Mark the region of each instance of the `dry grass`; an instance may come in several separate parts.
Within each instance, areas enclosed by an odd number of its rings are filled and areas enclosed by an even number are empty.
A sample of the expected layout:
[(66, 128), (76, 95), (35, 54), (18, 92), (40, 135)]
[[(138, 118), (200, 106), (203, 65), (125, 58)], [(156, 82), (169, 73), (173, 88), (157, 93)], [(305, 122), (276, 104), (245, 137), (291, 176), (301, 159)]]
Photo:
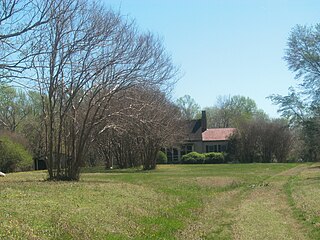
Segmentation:
[(2, 200), (0, 206), (0, 228), (1, 230), (0, 237), (4, 238), (11, 234), (11, 239), (52, 239), (64, 238), (81, 239), (104, 238), (111, 234), (115, 234), (125, 237), (133, 237), (139, 230), (139, 224), (137, 219), (144, 217), (148, 217), (159, 214), (160, 208), (157, 206), (163, 206), (166, 199), (162, 199), (161, 195), (146, 186), (142, 186), (125, 183), (112, 183), (108, 182), (91, 184), (86, 182), (72, 183), (30, 182), (23, 182), (18, 185), (12, 183), (10, 187), (1, 188), (1, 194)]
[(319, 198), (320, 194), (320, 164), (314, 164), (306, 169), (298, 175), (293, 178), (289, 186), (291, 194), (292, 200), (292, 204), (299, 218), (308, 226), (310, 233), (310, 238), (315, 239), (320, 239), (320, 202)]
[(242, 195), (242, 192), (238, 190), (232, 190), (230, 191), (217, 193), (213, 196), (209, 196), (204, 200), (204, 204), (202, 208), (194, 212), (195, 217), (196, 219), (188, 223), (186, 228), (179, 231), (177, 235), (176, 234), (177, 239), (193, 240), (196, 239), (232, 239), (232, 231), (231, 227), (233, 220), (235, 216), (235, 207), (237, 206), (238, 202)]
[(293, 239), (306, 239), (305, 235), (302, 230), (302, 227), (294, 218), (291, 210), (287, 203), (286, 195), (277, 187), (270, 185), (269, 186), (257, 188), (245, 199), (239, 207), (236, 222), (233, 227), (234, 233), (234, 239), (258, 240), (259, 239), (264, 240), (268, 239), (272, 240)]
[[(155, 171), (144, 172), (135, 170), (119, 171), (105, 171), (101, 168), (98, 173), (84, 173), (80, 182), (46, 182), (46, 172), (14, 173), (0, 179), (0, 239), (193, 239), (309, 239), (316, 239), (309, 236), (318, 236), (317, 219), (320, 210), (318, 202), (320, 168), (310, 168), (310, 165), (303, 164), (295, 168), (295, 164), (249, 164), (243, 165), (233, 164), (229, 165), (169, 165), (161, 166)], [(294, 206), (307, 216), (305, 221), (315, 221), (314, 227), (316, 234), (307, 235), (311, 230), (305, 226), (304, 221), (293, 214)], [(296, 179), (290, 186), (294, 203), (290, 205), (284, 187), (290, 179)]]
[(195, 178), (196, 183), (200, 185), (200, 186), (213, 187), (224, 187), (232, 185), (240, 184), (241, 183), (238, 179), (229, 177), (199, 177)]

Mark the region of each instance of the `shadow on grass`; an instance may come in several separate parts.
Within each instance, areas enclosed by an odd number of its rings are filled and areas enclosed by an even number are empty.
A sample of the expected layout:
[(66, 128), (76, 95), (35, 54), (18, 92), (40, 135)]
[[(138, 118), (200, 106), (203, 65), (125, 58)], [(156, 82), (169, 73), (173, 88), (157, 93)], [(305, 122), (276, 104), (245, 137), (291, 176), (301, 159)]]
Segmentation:
[(309, 169), (316, 169), (320, 170), (320, 166), (313, 166), (309, 167)]
[(85, 167), (81, 169), (81, 173), (105, 173), (112, 174), (129, 173), (148, 173), (156, 171), (154, 170), (144, 170), (141, 168), (136, 168), (118, 169), (107, 169), (103, 166), (99, 166), (101, 167)]
[(315, 181), (320, 181), (320, 177), (310, 177), (306, 178), (306, 180)]
[(40, 183), (47, 182), (47, 179), (7, 179), (9, 180), (0, 181), (0, 185), (2, 183)]

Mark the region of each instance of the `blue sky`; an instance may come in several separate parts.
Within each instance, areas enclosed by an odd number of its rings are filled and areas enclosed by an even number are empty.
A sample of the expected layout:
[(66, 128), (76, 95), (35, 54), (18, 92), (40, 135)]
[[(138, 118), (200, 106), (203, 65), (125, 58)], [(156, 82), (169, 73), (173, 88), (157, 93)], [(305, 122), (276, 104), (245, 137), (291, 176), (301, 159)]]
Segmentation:
[(172, 57), (174, 63), (180, 67), (182, 76), (175, 88), (173, 97), (177, 98), (187, 94), (192, 96), (201, 107), (211, 106), (216, 103), (216, 98), (221, 95), (240, 95), (247, 96), (255, 100), (258, 106), (272, 117), (278, 117), (277, 108), (266, 97), (271, 94), (286, 94), (289, 86), (296, 86), (299, 82), (294, 79), (294, 74), (289, 71), (283, 59), (284, 51), (289, 34), (292, 28), (297, 24), (307, 25), (320, 23), (320, 0), (199, 0), (104, 0), (106, 5), (120, 11), (122, 15), (126, 15), (135, 20), (141, 31), (150, 31), (162, 38), (167, 51)]

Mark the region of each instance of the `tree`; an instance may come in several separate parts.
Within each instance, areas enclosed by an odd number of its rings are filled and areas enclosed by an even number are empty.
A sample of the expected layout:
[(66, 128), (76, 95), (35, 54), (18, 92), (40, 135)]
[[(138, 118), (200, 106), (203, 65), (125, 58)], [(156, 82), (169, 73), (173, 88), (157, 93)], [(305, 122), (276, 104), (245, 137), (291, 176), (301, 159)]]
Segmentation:
[(184, 96), (177, 99), (176, 102), (176, 103), (180, 110), (183, 117), (188, 120), (195, 119), (200, 113), (200, 107), (190, 95), (184, 95)]
[(33, 39), (36, 35), (35, 30), (42, 25), (47, 24), (52, 17), (49, 11), (54, 1), (28, 0), (1, 0), (0, 3), (0, 76), (0, 82), (16, 80), (19, 84), (21, 78), (26, 78), (26, 75), (22, 76), (21, 73), (30, 68), (30, 65), (32, 58), (35, 54), (32, 43)]
[(286, 117), (291, 119), (291, 121), (297, 124), (302, 124), (307, 118), (319, 115), (320, 97), (319, 98), (320, 88), (320, 51), (319, 47), (320, 41), (320, 24), (310, 27), (298, 25), (292, 30), (288, 40), (286, 52), (284, 58), (288, 65), (289, 69), (295, 73), (295, 79), (302, 80), (298, 89), (291, 87), (289, 89), (289, 93), (287, 96), (275, 95), (270, 96), (272, 101), (280, 106), (279, 111)]
[(206, 108), (208, 123), (208, 127), (219, 128), (238, 127), (241, 123), (250, 120), (255, 117), (263, 115), (263, 111), (258, 109), (254, 100), (253, 100), (248, 97), (237, 95), (234, 96), (225, 96), (223, 97), (221, 96), (217, 98), (217, 103), (215, 106)]
[(319, 143), (316, 136), (318, 131), (318, 124), (320, 117), (320, 54), (320, 24), (316, 24), (315, 26), (305, 26), (297, 25), (291, 32), (288, 40), (287, 47), (284, 58), (288, 65), (289, 69), (295, 73), (295, 78), (300, 81), (299, 87), (297, 88), (290, 87), (288, 96), (274, 95), (270, 96), (270, 98), (275, 104), (279, 105), (279, 112), (281, 112), (283, 116), (290, 120), (291, 126), (299, 130), (300, 138), (305, 141), (304, 152), (309, 153), (304, 155), (310, 160), (319, 160), (320, 152)]
[(9, 130), (10, 131), (15, 132), (20, 124), (21, 125), (26, 118), (29, 113), (31, 108), (29, 100), (24, 92), (17, 89), (6, 84), (0, 84), (0, 128)]
[(109, 113), (112, 118), (106, 119), (108, 122), (103, 123), (104, 129), (99, 132), (95, 133), (96, 137), (94, 143), (98, 145), (98, 148), (105, 157), (106, 161), (106, 167), (109, 168), (114, 164), (121, 168), (142, 166), (147, 170), (154, 169), (156, 165), (157, 154), (161, 148), (172, 145), (174, 143), (179, 142), (183, 135), (183, 123), (179, 114), (177, 114), (177, 107), (169, 101), (166, 94), (156, 89), (137, 86), (117, 94), (111, 102), (112, 108)]
[(121, 92), (138, 85), (160, 89), (167, 89), (171, 84), (176, 72), (171, 60), (166, 54), (160, 40), (154, 37), (151, 33), (141, 34), (137, 31), (134, 24), (123, 19), (117, 14), (95, 3), (90, 4), (81, 0), (64, 0), (53, 4), (49, 14), (53, 16), (47, 26), (41, 26), (39, 38), (33, 43), (38, 52), (33, 60), (35, 84), (42, 97), (42, 120), (44, 124), (45, 140), (45, 150), (48, 159), (47, 163), (50, 179), (59, 179), (78, 180), (80, 175), (80, 168), (85, 162), (84, 158), (91, 140), (94, 141), (93, 131), (99, 127), (101, 132), (109, 126), (100, 125), (104, 122), (108, 123), (110, 104), (114, 96)]
[(228, 156), (231, 161), (250, 162), (286, 162), (292, 149), (293, 136), (286, 122), (280, 119), (272, 120), (254, 119), (243, 123), (242, 123), (234, 134), (230, 137), (230, 145), (228, 149)]

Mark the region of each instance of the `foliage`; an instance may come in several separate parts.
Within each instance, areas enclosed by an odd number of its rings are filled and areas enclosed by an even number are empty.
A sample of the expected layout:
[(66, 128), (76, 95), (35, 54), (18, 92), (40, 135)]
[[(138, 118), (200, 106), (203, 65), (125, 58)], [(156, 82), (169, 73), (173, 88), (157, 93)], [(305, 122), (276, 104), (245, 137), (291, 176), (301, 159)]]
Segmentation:
[(184, 164), (195, 164), (204, 163), (205, 159), (205, 155), (197, 152), (191, 152), (182, 156), (181, 161)]
[(210, 164), (220, 164), (225, 163), (225, 155), (224, 153), (214, 152), (209, 152), (211, 153), (206, 153), (205, 156), (205, 162), (203, 163)]
[(217, 104), (214, 106), (205, 108), (207, 114), (208, 128), (224, 128), (233, 127), (237, 128), (244, 122), (248, 121), (255, 118), (267, 118), (266, 114), (262, 110), (258, 109), (256, 104), (254, 100), (248, 97), (238, 95), (233, 96), (221, 96), (217, 98)]
[(182, 115), (185, 119), (190, 120), (195, 119), (200, 113), (200, 107), (190, 95), (183, 95), (185, 96), (181, 97), (176, 100), (176, 104), (180, 110)]
[(30, 111), (30, 104), (29, 100), (24, 92), (6, 84), (0, 84), (0, 128), (9, 130), (15, 132), (17, 129), (25, 120)]
[(167, 157), (167, 156), (164, 152), (160, 151), (157, 153), (156, 160), (156, 162), (159, 164), (166, 164), (168, 160)]
[(0, 137), (0, 167), (1, 171), (8, 172), (18, 171), (31, 170), (33, 165), (33, 160), (31, 155), (30, 154), (21, 144), (13, 142), (12, 140), (7, 137)]
[(295, 128), (298, 137), (305, 143), (299, 146), (301, 146), (302, 157), (311, 161), (319, 161), (320, 157), (320, 145), (317, 136), (319, 131), (320, 105), (320, 67), (319, 63), (320, 59), (320, 50), (319, 46), (320, 42), (320, 24), (316, 24), (315, 26), (304, 26), (298, 25), (293, 28), (288, 39), (287, 47), (284, 58), (288, 65), (289, 69), (296, 74), (295, 78), (300, 81), (299, 87), (295, 88), (291, 87), (290, 86), (288, 96), (274, 95), (270, 96), (270, 98), (275, 104), (279, 105), (279, 112), (290, 121), (291, 126)]
[(202, 154), (197, 152), (192, 152), (182, 156), (181, 161), (184, 164), (216, 164), (223, 163), (225, 162), (225, 158), (224, 153), (213, 152), (207, 153)]

